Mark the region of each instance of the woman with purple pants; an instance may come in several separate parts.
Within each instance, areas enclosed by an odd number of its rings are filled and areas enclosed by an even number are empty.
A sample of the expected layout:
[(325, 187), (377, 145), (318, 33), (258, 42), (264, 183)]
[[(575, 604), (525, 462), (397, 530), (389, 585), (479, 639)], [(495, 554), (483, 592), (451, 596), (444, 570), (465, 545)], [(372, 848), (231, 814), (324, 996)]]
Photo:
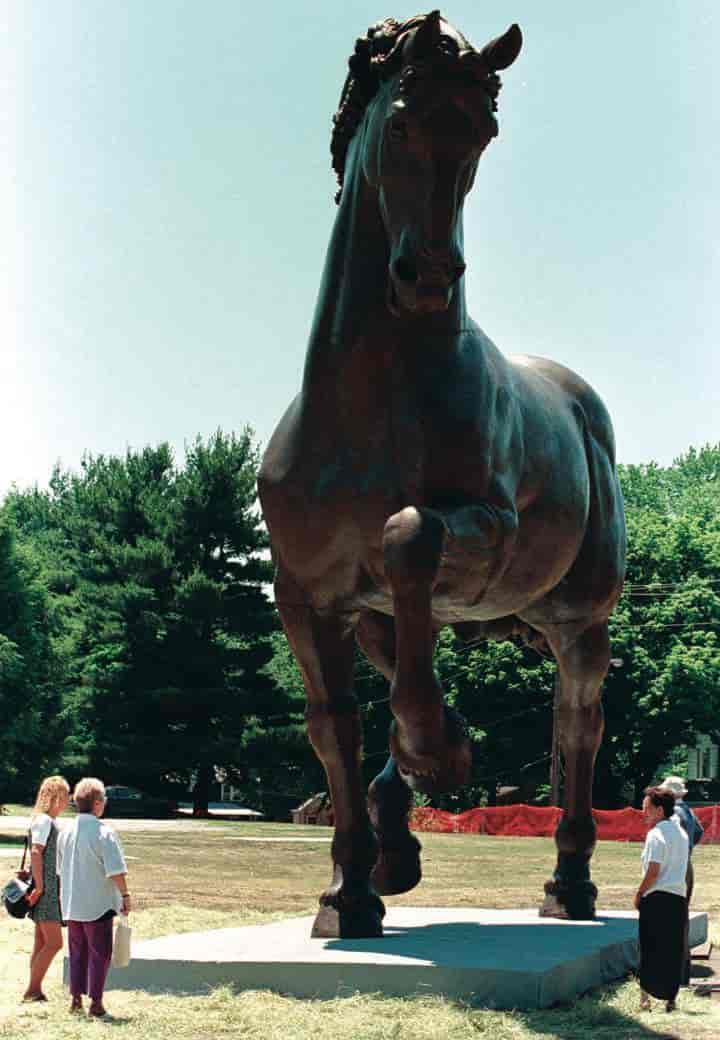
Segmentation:
[(90, 998), (89, 1016), (100, 1017), (106, 1014), (103, 1004), (104, 987), (111, 960), (113, 943), (113, 919), (117, 913), (127, 914), (131, 908), (127, 882), (127, 869), (120, 841), (115, 832), (101, 819), (106, 803), (105, 786), (97, 778), (84, 778), (76, 785), (73, 797), (78, 814), (72, 826), (64, 831), (58, 844), (57, 868), (61, 883), (60, 888), (63, 917), (68, 923), (71, 1012), (82, 1012), (82, 996), (87, 993)]

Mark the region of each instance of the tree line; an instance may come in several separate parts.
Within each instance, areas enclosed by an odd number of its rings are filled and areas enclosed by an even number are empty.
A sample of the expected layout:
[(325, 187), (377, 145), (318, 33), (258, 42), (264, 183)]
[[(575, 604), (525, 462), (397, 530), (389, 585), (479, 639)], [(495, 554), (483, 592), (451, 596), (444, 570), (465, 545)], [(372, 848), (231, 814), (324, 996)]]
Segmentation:
[[(285, 642), (269, 592), (272, 567), (255, 491), (258, 451), (250, 429), (194, 440), (179, 464), (167, 443), (118, 456), (85, 456), (78, 473), (56, 467), (46, 488), (11, 489), (0, 509), (0, 802), (28, 799), (40, 775), (58, 771), (73, 779), (85, 773), (177, 797), (192, 787), (195, 808), (202, 812), (219, 777), (231, 782), (250, 806), (284, 818), (292, 804), (323, 787), (323, 775), (303, 732), (304, 693), (299, 672)], [(601, 808), (627, 804), (668, 763), (682, 769), (682, 748), (702, 733), (720, 736), (720, 445), (690, 450), (671, 466), (620, 466), (620, 476), (626, 503), (629, 548), (627, 584), (611, 622), (613, 662), (604, 687), (606, 733), (598, 761), (594, 803)], [(533, 648), (506, 641), (467, 648), (445, 631), (435, 654), (437, 671), (450, 701), (465, 715), (475, 750), (473, 776), (468, 787), (436, 803), (455, 810), (494, 800), (499, 786), (514, 785), (523, 799), (547, 789), (555, 664)], [(384, 765), (390, 716), (387, 684), (358, 653), (354, 677), (365, 725), (365, 769), (369, 780)]]

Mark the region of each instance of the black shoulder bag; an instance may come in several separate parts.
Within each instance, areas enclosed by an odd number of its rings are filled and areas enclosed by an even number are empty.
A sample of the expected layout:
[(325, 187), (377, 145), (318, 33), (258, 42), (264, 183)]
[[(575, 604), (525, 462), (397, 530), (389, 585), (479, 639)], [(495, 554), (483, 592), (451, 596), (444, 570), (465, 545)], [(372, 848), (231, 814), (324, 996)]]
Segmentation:
[(35, 886), (30, 863), (27, 870), (25, 866), (26, 858), (31, 847), (30, 836), (26, 835), (20, 868), (15, 877), (6, 884), (2, 891), (2, 898), (6, 909), (10, 916), (20, 919), (26, 917), (30, 909), (27, 898), (33, 890)]

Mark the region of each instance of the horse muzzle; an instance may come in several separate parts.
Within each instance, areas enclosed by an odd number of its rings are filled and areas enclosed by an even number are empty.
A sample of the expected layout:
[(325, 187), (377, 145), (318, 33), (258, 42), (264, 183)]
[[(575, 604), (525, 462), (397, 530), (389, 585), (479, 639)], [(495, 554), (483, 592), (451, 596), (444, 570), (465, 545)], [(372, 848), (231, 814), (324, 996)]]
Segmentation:
[(448, 309), (453, 293), (453, 287), (432, 286), (407, 288), (403, 285), (398, 285), (391, 278), (388, 287), (387, 302), (389, 310), (397, 317), (442, 312)]
[(418, 315), (441, 312), (447, 310), (453, 297), (455, 283), (461, 278), (465, 270), (465, 264), (460, 262), (455, 263), (445, 262), (434, 265), (427, 271), (422, 270), (402, 256), (392, 262), (389, 269), (388, 306), (392, 313), (398, 316), (413, 314)]

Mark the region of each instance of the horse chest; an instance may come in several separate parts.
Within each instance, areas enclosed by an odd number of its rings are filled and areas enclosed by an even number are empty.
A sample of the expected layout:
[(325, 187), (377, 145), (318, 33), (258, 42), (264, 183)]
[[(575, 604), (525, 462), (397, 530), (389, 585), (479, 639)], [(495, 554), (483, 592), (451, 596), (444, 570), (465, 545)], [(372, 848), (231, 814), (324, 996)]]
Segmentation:
[(498, 441), (498, 410), (506, 411), (507, 392), (482, 378), (480, 366), (469, 366), (461, 356), (446, 357), (433, 364), (410, 362), (400, 367), (394, 388), (392, 410), (393, 449), (399, 466), (407, 478), (408, 504), (429, 504), (444, 493), (477, 496), (486, 491), (496, 457), (502, 446)]
[(340, 379), (335, 400), (326, 401), (324, 409), (325, 435), (320, 443), (311, 428), (300, 433), (301, 443), (296, 454), (300, 467), (300, 476), (307, 499), (321, 507), (331, 501), (337, 510), (380, 510), (385, 520), (391, 511), (422, 499), (427, 450), (421, 405), (407, 379), (407, 374), (402, 364), (389, 362), (381, 372), (370, 373), (380, 378), (375, 379), (351, 369)]
[(375, 401), (363, 400), (361, 409), (348, 409), (327, 426), (335, 431), (320, 444), (307, 442), (297, 453), (302, 473), (300, 478), (307, 501), (322, 509), (332, 501), (333, 509), (378, 512), (385, 520), (391, 511), (409, 504), (428, 504), (442, 491), (477, 493), (487, 484), (495, 449), (492, 424), (482, 424), (482, 401), (474, 387), (457, 386), (454, 395), (436, 391), (430, 378), (422, 382), (411, 379), (406, 368), (400, 363), (394, 367), (388, 385), (378, 392)]

